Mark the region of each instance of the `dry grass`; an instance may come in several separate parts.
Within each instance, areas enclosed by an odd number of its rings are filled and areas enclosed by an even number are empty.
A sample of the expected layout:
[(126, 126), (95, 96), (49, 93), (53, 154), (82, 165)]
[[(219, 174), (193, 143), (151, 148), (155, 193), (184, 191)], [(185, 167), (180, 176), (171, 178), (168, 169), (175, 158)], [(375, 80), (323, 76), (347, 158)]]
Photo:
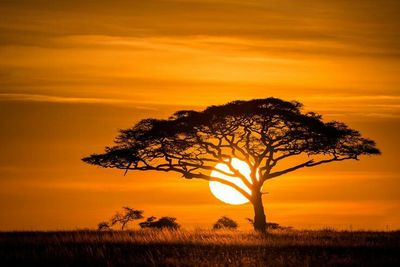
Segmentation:
[(260, 235), (253, 232), (197, 230), (193, 231), (142, 230), (138, 231), (119, 231), (107, 232), (85, 231), (61, 232), (6, 232), (0, 233), (0, 266), (7, 266), (21, 265), (26, 266), (75, 266), (79, 265), (92, 266), (400, 266), (400, 232), (347, 232), (325, 231), (275, 231), (265, 235)]

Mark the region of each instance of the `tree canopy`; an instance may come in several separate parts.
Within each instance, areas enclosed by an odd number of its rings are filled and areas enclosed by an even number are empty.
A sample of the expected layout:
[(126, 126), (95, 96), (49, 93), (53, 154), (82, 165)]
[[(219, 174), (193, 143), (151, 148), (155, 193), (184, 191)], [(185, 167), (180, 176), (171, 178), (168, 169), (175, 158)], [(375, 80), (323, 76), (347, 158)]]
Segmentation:
[[(289, 102), (274, 98), (266, 98), (247, 101), (235, 101), (222, 105), (209, 107), (202, 111), (184, 110), (176, 112), (169, 119), (143, 119), (131, 128), (122, 130), (115, 141), (115, 146), (107, 147), (104, 154), (94, 154), (83, 159), (85, 162), (103, 167), (130, 170), (137, 170), (172, 171), (180, 173), (185, 179), (197, 178), (217, 181), (232, 186), (245, 196), (251, 198), (249, 194), (231, 182), (209, 176), (209, 172), (214, 169), (214, 164), (224, 162), (232, 172), (223, 174), (241, 178), (248, 187), (256, 183), (261, 184), (267, 180), (304, 167), (310, 167), (325, 163), (350, 159), (357, 159), (362, 155), (380, 154), (373, 141), (362, 137), (360, 133), (343, 123), (335, 121), (323, 122), (321, 115), (311, 112), (302, 112), (302, 104), (293, 101)], [(248, 181), (238, 170), (234, 169), (230, 163), (233, 158), (238, 158), (247, 162), (252, 170), (252, 182)], [(301, 154), (309, 156), (307, 160), (289, 168), (280, 170), (274, 171), (279, 162), (289, 157), (296, 156)]]

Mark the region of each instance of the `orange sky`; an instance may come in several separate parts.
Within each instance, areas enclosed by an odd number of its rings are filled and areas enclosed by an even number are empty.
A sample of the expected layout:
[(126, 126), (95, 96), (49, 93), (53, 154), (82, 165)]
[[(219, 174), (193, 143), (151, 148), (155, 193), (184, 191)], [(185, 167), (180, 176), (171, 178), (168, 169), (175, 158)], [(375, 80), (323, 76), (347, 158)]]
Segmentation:
[(340, 228), (389, 229), (400, 228), (400, 173), (398, 155), (400, 148), (398, 139), (400, 116), (400, 66), (399, 3), (395, 0), (372, 1), (366, 0), (290, 1), (180, 0), (160, 1), (87, 1), (13, 0), (0, 3), (0, 147), (0, 230), (21, 229), (57, 229), (94, 228), (98, 222), (108, 218), (123, 205), (144, 209), (145, 215), (174, 216), (186, 227), (209, 227), (219, 216), (227, 215), (236, 219), (243, 228), (249, 227), (243, 218), (253, 216), (250, 205), (232, 206), (221, 203), (211, 195), (206, 182), (183, 180), (176, 174), (130, 172), (127, 176), (117, 170), (107, 170), (85, 165), (79, 159), (93, 152), (101, 152), (105, 145), (110, 145), (118, 129), (129, 127), (140, 119), (148, 117), (165, 118), (176, 110), (190, 108), (199, 109), (237, 99), (263, 98), (271, 96), (303, 102), (306, 109), (322, 113), (326, 120), (342, 120), (376, 141), (383, 154), (379, 157), (363, 158), (358, 162), (342, 162), (300, 171), (266, 183), (265, 209), (269, 220), (300, 228), (332, 226)]

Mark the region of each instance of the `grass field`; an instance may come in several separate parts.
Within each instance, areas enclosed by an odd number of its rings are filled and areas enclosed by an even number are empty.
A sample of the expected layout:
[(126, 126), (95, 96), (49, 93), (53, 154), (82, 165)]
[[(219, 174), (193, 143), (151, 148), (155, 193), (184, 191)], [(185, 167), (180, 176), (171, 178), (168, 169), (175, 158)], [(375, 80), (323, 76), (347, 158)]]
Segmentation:
[(327, 230), (323, 231), (277, 231), (271, 232), (264, 236), (251, 232), (229, 231), (209, 231), (203, 230), (187, 231), (183, 230), (173, 231), (143, 230), (139, 231), (120, 231), (106, 232), (88, 231), (42, 232), (0, 232), (0, 266), (400, 266), (400, 232), (350, 232), (346, 231), (340, 232)]

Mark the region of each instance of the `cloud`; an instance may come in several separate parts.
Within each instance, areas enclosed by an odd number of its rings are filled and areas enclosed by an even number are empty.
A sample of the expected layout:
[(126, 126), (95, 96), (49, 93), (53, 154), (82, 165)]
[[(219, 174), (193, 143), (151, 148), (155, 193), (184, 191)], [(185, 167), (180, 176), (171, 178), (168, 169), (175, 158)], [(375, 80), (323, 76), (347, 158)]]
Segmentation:
[[(283, 53), (314, 54), (352, 55), (385, 57), (390, 56), (399, 57), (400, 40), (395, 25), (400, 24), (400, 19), (393, 10), (398, 10), (399, 4), (391, 0), (381, 1), (379, 5), (373, 0), (358, 1), (308, 1), (303, 5), (296, 5), (291, 1), (234, 1), (230, 0), (208, 1), (119, 1), (110, 5), (108, 1), (85, 2), (77, 1), (58, 1), (56, 5), (47, 0), (36, 2), (26, 1), (10, 1), (3, 4), (3, 18), (0, 24), (0, 44), (5, 45), (41, 46), (50, 48), (65, 45), (56, 41), (60, 38), (71, 36), (108, 36), (122, 39), (127, 38), (208, 36), (219, 37), (230, 37), (242, 39), (258, 39), (263, 45), (249, 46), (250, 49), (264, 50), (271, 52), (277, 50)], [(294, 42), (286, 45), (279, 44), (271, 48), (269, 42), (275, 40)], [(311, 47), (306, 44), (298, 46), (299, 41), (312, 41)], [(340, 44), (326, 47), (325, 41)], [(74, 14), (73, 18), (67, 14)]]
[(96, 104), (119, 105), (135, 105), (135, 108), (139, 109), (150, 110), (158, 110), (150, 106), (138, 105), (133, 101), (117, 99), (105, 98), (93, 98), (75, 97), (53, 96), (49, 95), (27, 94), (0, 93), (0, 101), (11, 101), (34, 102), (43, 102), (52, 103), (75, 104)]
[(332, 93), (328, 93), (324, 95), (311, 94), (302, 96), (300, 99), (293, 99), (296, 100), (300, 100), (304, 105), (304, 109), (307, 111), (315, 111), (329, 117), (341, 117), (345, 116), (349, 117), (387, 119), (396, 119), (400, 118), (400, 96), (396, 95), (359, 95), (355, 94), (341, 95)]
[(47, 95), (27, 94), (14, 94), (0, 93), (0, 99), (4, 101), (24, 101), (43, 102), (66, 103), (88, 103), (99, 104), (97, 103), (104, 104), (125, 103), (125, 101), (114, 99), (91, 98), (71, 97), (51, 96)]

